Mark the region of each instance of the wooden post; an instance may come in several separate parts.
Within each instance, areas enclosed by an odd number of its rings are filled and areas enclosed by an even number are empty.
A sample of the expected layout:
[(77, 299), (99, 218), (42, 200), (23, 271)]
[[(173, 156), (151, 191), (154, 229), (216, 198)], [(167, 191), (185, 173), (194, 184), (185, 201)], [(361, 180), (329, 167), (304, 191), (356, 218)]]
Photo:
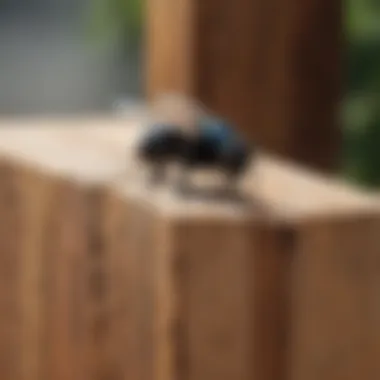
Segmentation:
[(379, 322), (379, 305), (375, 295), (379, 290), (379, 238), (380, 226), (379, 219), (370, 215), (357, 215), (357, 216), (309, 221), (301, 226), (296, 252), (294, 280), (294, 296), (292, 328), (293, 334), (291, 376), (294, 380), (323, 378), (328, 380), (341, 379), (373, 378), (380, 375), (380, 367), (377, 359), (379, 355), (379, 335), (377, 326)]
[(149, 323), (141, 328), (145, 343), (140, 355), (144, 370), (143, 379), (167, 380), (176, 379), (224, 379), (278, 379), (288, 372), (285, 350), (289, 342), (287, 335), (289, 311), (289, 283), (292, 254), (287, 227), (273, 220), (265, 220), (261, 214), (252, 218), (249, 211), (230, 209), (219, 204), (215, 207), (181, 200), (166, 191), (152, 193), (140, 186), (122, 186), (120, 190), (137, 213), (136, 224), (144, 223), (139, 235), (135, 235), (135, 248), (145, 267), (146, 292), (141, 294), (144, 299), (150, 299), (143, 320)]
[[(21, 128), (22, 122), (0, 129), (0, 298), (0, 378), (6, 380), (128, 380), (269, 380), (356, 379), (359, 375), (376, 380), (380, 375), (378, 361), (380, 338), (377, 329), (380, 317), (378, 303), (380, 239), (380, 212), (378, 200), (344, 185), (310, 173), (269, 156), (262, 155), (242, 186), (247, 201), (232, 205), (221, 201), (209, 202), (178, 197), (167, 188), (150, 191), (139, 180), (140, 169), (130, 156), (128, 173), (125, 163), (126, 145), (134, 140), (137, 128), (128, 129), (126, 120), (78, 121), (75, 131), (69, 121), (59, 123), (65, 128), (53, 128), (53, 121), (37, 122), (40, 127)], [(79, 128), (83, 125), (104, 124), (104, 128)], [(194, 180), (204, 185), (204, 179), (196, 176)]]
[(147, 43), (146, 66), (147, 92), (149, 96), (165, 91), (177, 91), (193, 95), (212, 109), (233, 121), (248, 138), (269, 150), (322, 170), (333, 170), (339, 165), (340, 145), (341, 141), (337, 117), (341, 91), (340, 85), (341, 61), (341, 3), (337, 0), (314, 0), (282, 2), (275, 0), (265, 1), (225, 0), (147, 0)]
[[(166, 190), (152, 192), (136, 184), (121, 186), (119, 190), (140, 216), (136, 221), (145, 220), (144, 230), (134, 246), (150, 268), (147, 277), (151, 313), (154, 317), (142, 331), (149, 331), (146, 342), (150, 342), (150, 350), (141, 352), (146, 371), (144, 379), (184, 379), (188, 380), (225, 379), (314, 379), (321, 375), (330, 380), (365, 373), (368, 378), (379, 375), (376, 357), (378, 341), (375, 324), (379, 321), (375, 291), (380, 277), (376, 265), (380, 250), (380, 216), (378, 204), (372, 199), (350, 190), (341, 184), (313, 177), (264, 156), (257, 168), (257, 177), (262, 180), (255, 187), (248, 181), (246, 188), (256, 203), (232, 207), (221, 203), (215, 205), (178, 198)], [(349, 346), (350, 341), (356, 342), (354, 347)]]
[[(128, 225), (133, 224), (124, 200), (118, 197), (107, 184), (125, 171), (125, 148), (108, 150), (96, 137), (98, 120), (65, 120), (57, 121), (44, 119), (34, 121), (8, 121), (2, 125), (0, 143), (0, 256), (1, 266), (0, 303), (0, 378), (6, 380), (42, 380), (138, 379), (138, 369), (135, 354), (138, 341), (138, 283), (136, 279), (136, 257), (126, 253)], [(95, 126), (94, 138), (89, 140), (85, 125)], [(121, 119), (124, 130), (127, 122)], [(99, 121), (104, 127), (108, 121)], [(119, 124), (115, 119), (110, 125)]]

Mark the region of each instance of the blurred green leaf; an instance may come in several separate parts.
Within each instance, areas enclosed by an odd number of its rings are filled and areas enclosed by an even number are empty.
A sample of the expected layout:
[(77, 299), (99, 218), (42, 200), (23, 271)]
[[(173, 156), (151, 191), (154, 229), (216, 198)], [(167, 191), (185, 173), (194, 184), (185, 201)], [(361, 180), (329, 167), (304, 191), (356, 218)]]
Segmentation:
[(119, 36), (127, 40), (137, 40), (141, 37), (143, 14), (143, 2), (140, 0), (93, 0), (88, 16), (88, 20), (89, 30), (92, 37), (99, 41), (112, 38)]
[(347, 95), (342, 108), (344, 131), (344, 159), (345, 163), (344, 174), (351, 180), (373, 187), (380, 186), (380, 47), (380, 2), (376, 0), (347, 0), (346, 5), (345, 21), (346, 33), (348, 42), (346, 52)]

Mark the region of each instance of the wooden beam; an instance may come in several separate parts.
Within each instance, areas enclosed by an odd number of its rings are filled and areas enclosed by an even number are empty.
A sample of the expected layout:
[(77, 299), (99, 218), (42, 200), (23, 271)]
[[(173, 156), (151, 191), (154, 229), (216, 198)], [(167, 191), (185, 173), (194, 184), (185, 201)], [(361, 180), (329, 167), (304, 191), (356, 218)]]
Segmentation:
[(253, 379), (259, 377), (263, 379), (278, 379), (288, 371), (284, 349), (290, 342), (286, 338), (289, 321), (289, 285), (292, 254), (287, 239), (288, 228), (272, 215), (252, 215), (250, 210), (219, 205), (210, 205), (178, 199), (170, 191), (152, 192), (141, 186), (120, 185), (119, 190), (138, 213), (135, 224), (145, 221), (139, 236), (135, 235), (135, 248), (150, 272), (145, 272), (148, 295), (150, 320), (140, 331), (150, 331), (144, 342), (150, 342), (149, 351), (145, 349), (141, 354), (147, 379)]
[[(373, 203), (373, 199), (350, 191), (341, 184), (328, 182), (318, 184), (318, 180), (290, 171), (279, 177), (290, 191), (291, 181), (295, 181), (293, 189), (302, 186), (315, 203), (306, 207), (297, 190), (291, 203), (280, 201), (286, 198), (275, 198), (275, 193), (281, 192), (280, 187), (265, 198), (265, 187), (250, 191), (257, 196), (253, 204), (232, 207), (219, 203), (214, 204), (180, 199), (167, 190), (152, 192), (138, 184), (120, 185), (119, 189), (145, 222), (143, 235), (137, 238), (139, 256), (148, 255), (153, 272), (146, 274), (150, 282), (150, 307), (155, 317), (143, 331), (151, 331), (148, 340), (154, 348), (153, 354), (142, 354), (148, 378), (165, 379), (279, 379), (312, 379), (323, 373), (324, 377), (332, 380), (352, 373), (352, 380), (364, 368), (369, 377), (377, 376), (377, 338), (375, 325), (378, 321), (375, 292), (379, 277), (375, 264), (378, 260), (380, 223), (378, 204)], [(363, 351), (360, 355), (355, 348), (344, 349), (352, 338)], [(341, 197), (341, 203), (331, 207)], [(303, 177), (304, 184), (297, 182)]]
[(233, 121), (249, 139), (271, 151), (316, 168), (329, 171), (338, 168), (341, 142), (338, 118), (339, 105), (341, 94), (341, 1), (315, 0), (282, 2), (275, 0), (266, 1), (174, 0), (149, 0), (147, 4), (147, 45), (146, 64), (147, 92), (149, 96), (168, 91), (175, 91), (190, 94), (206, 104), (210, 108)]
[(295, 380), (319, 378), (330, 379), (341, 379), (372, 378), (380, 375), (380, 367), (377, 358), (379, 354), (379, 338), (377, 326), (379, 322), (379, 309), (374, 295), (379, 291), (379, 235), (380, 229), (379, 218), (367, 215), (353, 217), (347, 217), (307, 222), (300, 225), (295, 254), (293, 286), (293, 302), (291, 366), (290, 378)]
[[(378, 199), (334, 180), (314, 174), (271, 156), (262, 154), (242, 185), (245, 201), (239, 204), (177, 197), (169, 188), (150, 190), (141, 181), (142, 168), (134, 160), (132, 147), (141, 126), (125, 119), (94, 120), (41, 121), (4, 121), (0, 124), (14, 127), (0, 129), (0, 303), (1, 314), (0, 333), (0, 378), (6, 380), (72, 380), (93, 379), (182, 380), (315, 379), (356, 378), (360, 373), (372, 378), (380, 377), (377, 327), (380, 315), (377, 306), (380, 211)], [(194, 174), (195, 183), (208, 186), (209, 176)]]
[[(125, 151), (119, 152), (99, 148), (98, 140), (86, 140), (86, 121), (31, 120), (25, 124), (21, 120), (5, 123), (8, 127), (0, 130), (0, 251), (1, 269), (0, 304), (1, 312), (0, 377), (5, 380), (71, 380), (115, 378), (137, 378), (134, 358), (137, 328), (135, 274), (133, 256), (125, 255), (126, 239), (125, 232), (129, 222), (125, 202), (116, 196), (106, 184), (122, 171), (125, 165)], [(100, 122), (95, 118), (88, 125), (95, 125)], [(114, 120), (107, 124), (117, 125)]]

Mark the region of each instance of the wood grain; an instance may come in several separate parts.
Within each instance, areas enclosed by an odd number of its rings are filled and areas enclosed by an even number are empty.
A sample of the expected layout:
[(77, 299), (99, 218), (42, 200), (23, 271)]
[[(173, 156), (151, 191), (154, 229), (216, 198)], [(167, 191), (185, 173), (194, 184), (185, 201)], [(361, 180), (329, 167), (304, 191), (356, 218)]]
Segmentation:
[[(112, 178), (118, 160), (109, 155), (110, 150), (101, 152), (96, 134), (91, 146), (83, 136), (84, 131), (78, 131), (74, 139), (67, 130), (50, 130), (42, 126), (33, 132), (29, 130), (2, 130), (2, 147), (0, 163), (1, 225), (1, 268), (3, 272), (1, 291), (1, 361), (0, 375), (3, 380), (26, 379), (46, 380), (105, 379), (114, 380), (130, 378), (129, 373), (137, 342), (130, 342), (130, 337), (136, 330), (134, 277), (127, 274), (135, 272), (126, 247), (128, 215), (125, 202), (116, 196), (106, 182), (107, 178)], [(98, 162), (103, 162), (103, 167), (93, 168)], [(108, 157), (109, 161), (102, 161), (102, 157)]]
[[(0, 130), (0, 378), (6, 380), (230, 380), (292, 380), (377, 378), (379, 374), (380, 337), (377, 329), (380, 313), (378, 298), (379, 280), (380, 211), (378, 198), (330, 178), (319, 175), (264, 153), (250, 170), (241, 188), (246, 198), (239, 203), (210, 199), (182, 198), (166, 186), (152, 190), (146, 187), (140, 175), (143, 170), (132, 156), (136, 127), (124, 132), (119, 123), (93, 129), (78, 122), (78, 130), (40, 128)], [(209, 185), (209, 176), (195, 173), (194, 182), (201, 186)], [(128, 175), (120, 176), (127, 167), (131, 169)]]
[[(22, 328), (23, 324), (22, 315), (22, 307), (20, 302), (21, 284), (20, 261), (21, 263), (20, 251), (22, 231), (20, 230), (22, 217), (17, 197), (17, 192), (15, 174), (11, 167), (4, 162), (0, 163), (0, 206), (1, 210), (0, 215), (0, 243), (1, 247), (0, 266), (1, 273), (0, 300), (0, 369), (1, 377), (5, 380), (22, 379), (22, 367), (20, 367), (19, 362), (22, 356)], [(33, 356), (31, 360), (33, 366), (35, 365)]]
[[(265, 379), (278, 379), (288, 371), (287, 355), (290, 343), (287, 332), (290, 325), (290, 286), (292, 254), (292, 240), (287, 227), (258, 217), (252, 222), (242, 208), (237, 215), (221, 214), (210, 206), (208, 215), (179, 212), (163, 202), (164, 194), (153, 194), (147, 189), (140, 188), (139, 192), (126, 192), (127, 199), (141, 216), (135, 218), (135, 226), (144, 218), (143, 237), (135, 247), (143, 258), (149, 245), (151, 261), (144, 265), (150, 267), (150, 275), (145, 271), (145, 277), (155, 280), (150, 288), (151, 303), (153, 298), (153, 319), (149, 322), (151, 327), (141, 325), (140, 334), (146, 336), (146, 342), (153, 341), (153, 356), (145, 356), (145, 367), (151, 369), (151, 360), (153, 360), (153, 374), (145, 379), (179, 379), (183, 380), (202, 379), (252, 379), (258, 377)], [(154, 335), (148, 335), (152, 326)], [(141, 292), (141, 297), (145, 297), (146, 292)]]
[(341, 27), (341, 1), (314, 0), (283, 2), (276, 0), (265, 1), (189, 0), (174, 1), (162, 0), (150, 0), (147, 4), (147, 91), (150, 96), (167, 91), (175, 91), (193, 95), (210, 108), (234, 122), (248, 139), (275, 153), (292, 158), (301, 163), (326, 171), (337, 169), (341, 139), (338, 118), (338, 111), (341, 95), (341, 50), (343, 43)]
[(292, 371), (292, 379), (341, 379), (374, 378), (379, 377), (377, 332), (378, 321), (376, 287), (379, 279), (378, 266), (379, 252), (379, 218), (357, 216), (306, 223), (299, 230), (299, 241), (296, 250), (295, 276), (293, 286), (294, 297)]

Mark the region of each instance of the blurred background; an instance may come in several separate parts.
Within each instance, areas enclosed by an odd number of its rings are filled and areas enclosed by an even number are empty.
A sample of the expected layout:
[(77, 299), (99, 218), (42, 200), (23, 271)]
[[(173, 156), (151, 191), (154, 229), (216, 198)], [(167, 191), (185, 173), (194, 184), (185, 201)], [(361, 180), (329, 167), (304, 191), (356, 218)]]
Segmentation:
[[(120, 98), (139, 98), (141, 93), (140, 34), (141, 26), (140, 15), (136, 13), (139, 1), (89, 0), (0, 0), (0, 113), (5, 114), (71, 113), (103, 112), (111, 109), (113, 102)], [(120, 15), (124, 16), (119, 20)]]
[[(67, 113), (111, 112), (116, 102), (142, 99), (142, 58), (143, 0), (0, 0), (0, 113), (5, 114)], [(344, 55), (345, 85), (341, 108), (344, 133), (344, 164), (342, 175), (354, 182), (370, 187), (380, 187), (380, 0), (345, 0), (345, 17), (346, 45)]]
[(380, 187), (380, 181), (380, 2), (376, 0), (346, 0), (345, 15), (346, 44), (344, 64), (346, 69), (344, 95), (342, 109), (342, 124), (345, 140), (344, 159), (345, 165), (343, 174), (352, 180), (370, 187)]

